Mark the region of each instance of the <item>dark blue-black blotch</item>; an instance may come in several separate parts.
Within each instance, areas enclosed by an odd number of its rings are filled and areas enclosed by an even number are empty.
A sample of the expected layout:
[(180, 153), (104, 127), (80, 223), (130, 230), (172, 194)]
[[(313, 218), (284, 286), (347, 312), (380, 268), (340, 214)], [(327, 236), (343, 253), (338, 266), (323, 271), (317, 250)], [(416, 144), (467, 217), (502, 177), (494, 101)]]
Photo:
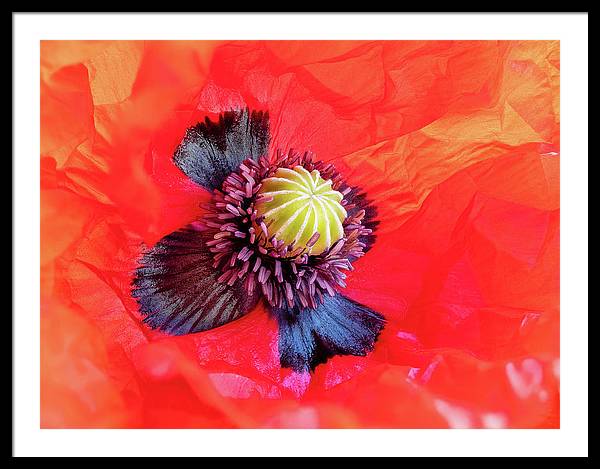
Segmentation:
[(258, 293), (250, 294), (239, 283), (231, 287), (222, 283), (216, 283), (220, 273), (212, 267), (213, 260), (211, 254), (206, 248), (201, 232), (190, 225), (163, 238), (153, 247), (145, 252), (140, 261), (134, 277), (132, 295), (138, 301), (140, 312), (145, 316), (144, 322), (153, 328), (157, 328), (174, 335), (180, 335), (207, 330), (223, 325), (241, 317), (253, 309), (259, 298)]
[(210, 190), (221, 188), (223, 182), (230, 173), (237, 170), (242, 161), (248, 158), (256, 160), (260, 157), (267, 154), (269, 141), (269, 119), (268, 112), (243, 110), (229, 111), (220, 115), (218, 122), (214, 122), (206, 118), (204, 122), (188, 129), (181, 143), (176, 150), (174, 156), (174, 163), (191, 179), (198, 184)]
[(281, 365), (299, 372), (314, 370), (317, 365), (324, 363), (330, 358), (336, 355), (347, 355), (364, 356), (371, 351), (385, 323), (385, 319), (378, 313), (340, 294), (336, 294), (334, 297), (324, 296), (323, 303), (315, 309), (303, 309), (298, 303), (291, 307), (286, 305), (282, 308), (272, 308), (272, 313), (279, 323), (279, 351)]

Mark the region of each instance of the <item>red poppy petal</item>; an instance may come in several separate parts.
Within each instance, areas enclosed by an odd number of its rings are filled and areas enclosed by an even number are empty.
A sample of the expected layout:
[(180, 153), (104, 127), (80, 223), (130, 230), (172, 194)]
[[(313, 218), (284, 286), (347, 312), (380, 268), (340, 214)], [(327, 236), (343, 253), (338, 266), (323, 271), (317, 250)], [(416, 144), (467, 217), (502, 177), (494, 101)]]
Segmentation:
[[(42, 268), (42, 425), (49, 427), (486, 427), (558, 427), (559, 396), (559, 45), (554, 41), (350, 41), (289, 42), (48, 41), (41, 44)], [(377, 240), (367, 254), (356, 262), (344, 294), (383, 314), (389, 322), (368, 357), (337, 356), (310, 374), (280, 369), (277, 325), (261, 306), (241, 319), (207, 332), (174, 338), (145, 328), (129, 286), (143, 242), (150, 245), (198, 217), (200, 203), (209, 196), (173, 164), (172, 156), (188, 128), (225, 110), (247, 108), (270, 112), (272, 149), (313, 150), (319, 159), (333, 161), (349, 185), (361, 187), (378, 210)]]
[[(548, 194), (557, 194), (556, 181), (548, 180), (540, 162), (546, 157), (525, 149), (473, 167), (458, 173), (432, 191), (416, 214), (393, 232), (385, 229), (392, 222), (382, 218), (377, 243), (365, 258), (356, 263), (356, 275), (349, 279), (348, 288), (352, 297), (380, 311), (388, 318), (397, 319), (403, 328), (413, 331), (424, 344), (431, 347), (450, 347), (463, 348), (487, 357), (518, 352), (521, 340), (519, 330), (527, 315), (554, 315), (558, 307), (558, 215), (551, 200), (555, 196), (538, 197), (538, 191)], [(519, 178), (511, 177), (517, 164), (528, 176), (528, 188), (536, 196), (527, 198)], [(545, 208), (526, 206), (524, 202)]]

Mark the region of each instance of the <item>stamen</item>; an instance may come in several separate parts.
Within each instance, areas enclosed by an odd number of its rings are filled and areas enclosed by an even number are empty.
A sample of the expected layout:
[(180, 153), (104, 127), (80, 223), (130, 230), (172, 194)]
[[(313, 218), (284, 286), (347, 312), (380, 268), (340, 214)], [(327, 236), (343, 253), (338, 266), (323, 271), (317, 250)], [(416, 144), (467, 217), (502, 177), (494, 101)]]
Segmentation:
[(280, 260), (276, 260), (275, 263), (275, 275), (280, 284), (281, 283), (283, 282), (283, 277), (282, 273), (281, 262)]
[[(346, 271), (353, 271), (352, 261), (364, 255), (365, 237), (373, 232), (363, 225), (366, 211), (355, 203), (360, 197), (351, 196), (352, 204), (345, 198), (355, 190), (346, 184), (331, 163), (315, 162), (309, 151), (302, 154), (292, 151), (285, 154), (279, 151), (267, 157), (262, 156), (256, 161), (250, 159), (243, 161), (238, 170), (227, 177), (221, 189), (213, 191), (213, 201), (201, 206), (206, 212), (196, 225), (206, 238), (205, 244), (213, 256), (213, 267), (221, 271), (216, 281), (232, 286), (239, 279), (246, 290), (253, 293), (258, 285), (267, 302), (274, 306), (299, 304), (303, 308), (316, 308), (323, 300), (323, 294), (334, 296), (337, 288), (345, 288)], [(302, 199), (302, 204), (295, 204), (298, 199)]]
[(311, 236), (311, 237), (306, 244), (306, 246), (310, 248), (311, 247), (317, 242), (320, 236), (320, 233), (316, 232)]
[(331, 257), (338, 253), (342, 248), (344, 244), (344, 239), (341, 239), (332, 247), (328, 253), (327, 257)]

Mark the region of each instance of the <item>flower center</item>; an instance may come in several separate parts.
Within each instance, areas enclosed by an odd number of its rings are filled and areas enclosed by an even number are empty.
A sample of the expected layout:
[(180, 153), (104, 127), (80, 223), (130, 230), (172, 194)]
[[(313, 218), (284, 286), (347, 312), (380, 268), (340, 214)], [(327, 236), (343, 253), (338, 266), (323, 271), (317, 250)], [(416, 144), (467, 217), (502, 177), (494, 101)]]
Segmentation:
[(257, 195), (255, 207), (259, 218), (264, 221), (268, 232), (268, 244), (279, 243), (290, 246), (289, 252), (297, 253), (299, 248), (311, 255), (318, 255), (326, 251), (344, 236), (343, 223), (347, 216), (347, 212), (341, 204), (344, 195), (332, 188), (332, 181), (323, 179), (317, 169), (310, 171), (299, 165), (292, 168), (278, 168), (272, 177), (265, 178)]
[(315, 161), (310, 153), (299, 154), (291, 150), (286, 154), (278, 152), (270, 157), (263, 156), (256, 161), (248, 159), (226, 178), (220, 190), (215, 190), (211, 202), (205, 205), (206, 212), (197, 226), (205, 234), (206, 246), (213, 255), (213, 267), (222, 272), (216, 281), (233, 286), (239, 280), (250, 294), (258, 287), (269, 304), (280, 307), (285, 303), (290, 307), (297, 305), (314, 309), (323, 301), (323, 295), (335, 296), (337, 288), (345, 288), (346, 271), (353, 270), (352, 263), (363, 255), (366, 239), (373, 231), (362, 223), (366, 215), (364, 195), (346, 184), (331, 164)]

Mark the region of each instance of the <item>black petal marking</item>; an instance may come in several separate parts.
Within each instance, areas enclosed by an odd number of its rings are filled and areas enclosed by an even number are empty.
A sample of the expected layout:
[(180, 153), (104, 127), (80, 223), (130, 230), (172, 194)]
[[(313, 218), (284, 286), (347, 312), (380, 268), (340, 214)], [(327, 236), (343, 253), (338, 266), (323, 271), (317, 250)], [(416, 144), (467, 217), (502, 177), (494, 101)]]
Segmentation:
[(232, 287), (216, 281), (221, 273), (212, 267), (213, 258), (205, 246), (202, 235), (192, 224), (184, 228), (168, 235), (162, 239), (142, 256), (133, 281), (132, 295), (136, 298), (145, 322), (151, 327), (163, 330), (174, 335), (180, 335), (212, 329), (237, 319), (249, 312), (256, 304), (259, 297), (258, 293), (249, 294), (239, 282)]
[(206, 118), (204, 122), (188, 129), (184, 138), (176, 150), (174, 156), (174, 163), (192, 180), (210, 190), (220, 188), (224, 180), (229, 174), (237, 169), (244, 159), (249, 158), (256, 161), (259, 157), (267, 154), (269, 138), (269, 121), (268, 112), (244, 110), (230, 111), (220, 114), (218, 122), (213, 122)]
[(364, 356), (374, 348), (374, 344), (385, 324), (385, 319), (378, 313), (338, 293), (335, 297), (324, 296), (323, 301), (316, 309), (304, 309), (298, 304), (291, 308), (286, 305), (281, 308), (272, 308), (272, 313), (279, 323), (279, 350), (281, 366), (293, 369), (298, 372), (314, 370), (316, 366), (336, 355), (347, 355)]

